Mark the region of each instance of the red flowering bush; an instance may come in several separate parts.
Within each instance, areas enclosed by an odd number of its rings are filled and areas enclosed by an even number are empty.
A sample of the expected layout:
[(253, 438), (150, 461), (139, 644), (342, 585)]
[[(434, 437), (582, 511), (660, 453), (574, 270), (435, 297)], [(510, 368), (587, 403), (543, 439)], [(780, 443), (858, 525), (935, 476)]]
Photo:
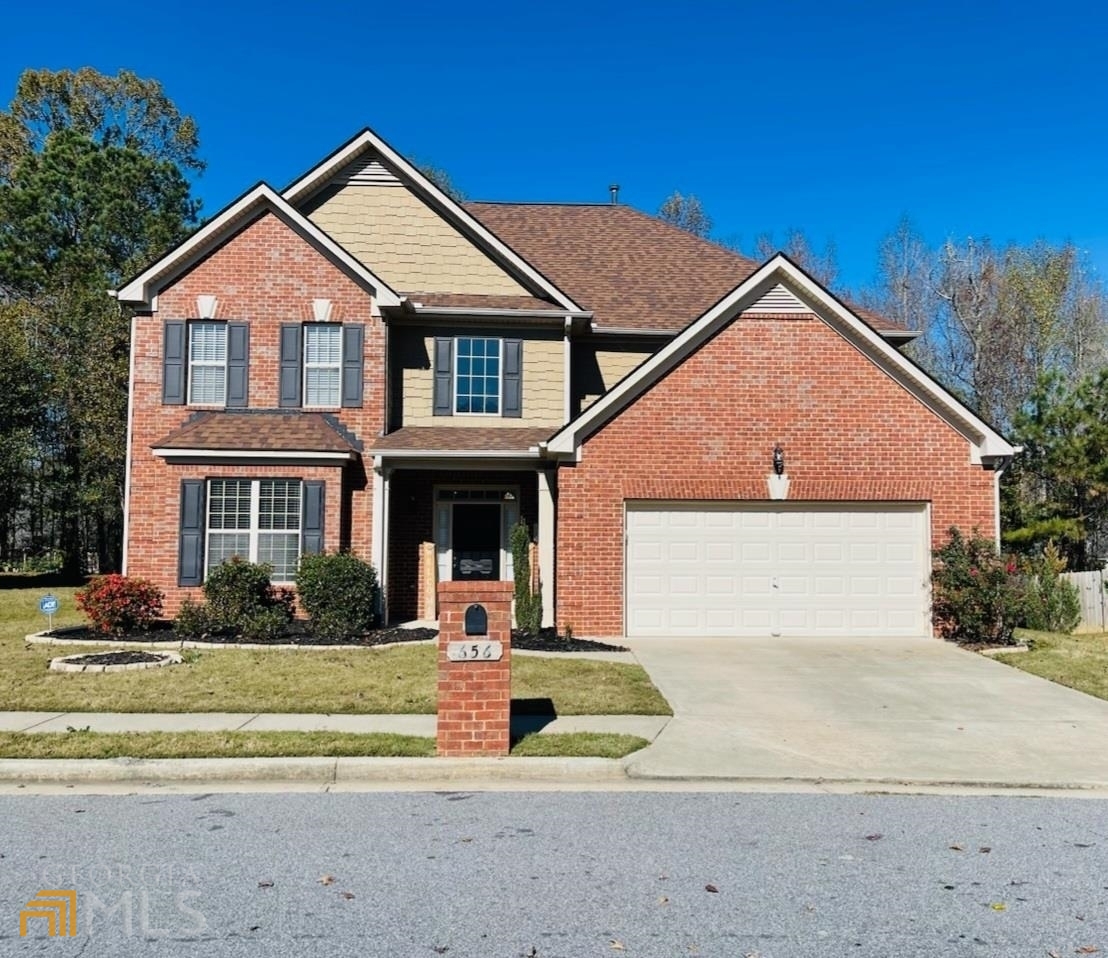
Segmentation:
[(935, 552), (932, 576), (934, 621), (939, 634), (956, 642), (968, 644), (1006, 645), (1014, 643), (1014, 629), (1023, 622), (1027, 605), (1026, 582), (1018, 573), (1016, 561), (998, 553), (995, 542), (976, 533), (967, 539), (957, 528), (951, 528), (949, 541)]
[(75, 593), (76, 605), (89, 619), (96, 630), (109, 634), (122, 634), (151, 628), (162, 614), (163, 593), (155, 585), (144, 579), (126, 577), (116, 573), (94, 577), (87, 587)]

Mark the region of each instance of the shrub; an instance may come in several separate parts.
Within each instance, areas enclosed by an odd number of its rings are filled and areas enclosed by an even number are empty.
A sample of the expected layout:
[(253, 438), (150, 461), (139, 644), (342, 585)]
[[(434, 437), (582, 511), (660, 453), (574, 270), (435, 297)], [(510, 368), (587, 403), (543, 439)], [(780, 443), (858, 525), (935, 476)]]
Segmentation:
[(189, 598), (185, 598), (174, 621), (175, 631), (184, 638), (195, 639), (202, 638), (215, 630), (208, 607)]
[(276, 590), (270, 582), (271, 567), (265, 564), (256, 564), (235, 556), (210, 571), (203, 587), (207, 602), (207, 610), (212, 627), (240, 631), (260, 612), (275, 610), (283, 617), (283, 624), (292, 620), (291, 604), (283, 593), (288, 590)]
[(238, 623), (239, 638), (245, 642), (258, 642), (275, 640), (283, 635), (289, 619), (284, 608), (278, 604), (269, 608), (258, 609)]
[(1081, 611), (1078, 591), (1076, 585), (1060, 577), (1066, 566), (1066, 562), (1053, 542), (1049, 541), (1044, 548), (1042, 554), (1024, 561), (1026, 577), (1025, 615), (1021, 625), (1027, 628), (1036, 630), (1069, 633), (1073, 631), (1080, 621)]
[(340, 637), (369, 630), (376, 624), (380, 593), (376, 572), (373, 566), (354, 555), (346, 552), (302, 556), (296, 579), (297, 588), (303, 608), (308, 615), (312, 630), (327, 637)]
[(87, 615), (96, 630), (104, 633), (123, 634), (137, 630), (146, 630), (152, 627), (162, 613), (163, 594), (159, 588), (145, 579), (127, 577), (116, 574), (93, 577), (86, 588), (76, 591), (75, 596), (77, 607)]
[(956, 528), (951, 528), (949, 542), (934, 552), (933, 582), (933, 612), (936, 628), (943, 637), (965, 644), (1009, 645), (1014, 642), (1013, 631), (1024, 617), (1026, 604), (1024, 588), (1015, 561), (997, 554), (995, 543), (975, 532), (969, 540)]
[(510, 543), (513, 558), (515, 613), (518, 628), (530, 634), (536, 634), (541, 627), (542, 615), (542, 603), (541, 594), (532, 591), (530, 557), (530, 534), (526, 524), (521, 518), (511, 530)]

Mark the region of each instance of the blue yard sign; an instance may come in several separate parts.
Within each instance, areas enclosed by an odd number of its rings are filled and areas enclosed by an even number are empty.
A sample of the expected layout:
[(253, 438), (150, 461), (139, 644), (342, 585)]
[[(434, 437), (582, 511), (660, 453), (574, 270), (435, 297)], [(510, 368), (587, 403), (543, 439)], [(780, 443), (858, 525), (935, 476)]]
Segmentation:
[(48, 594), (41, 597), (38, 604), (40, 612), (48, 617), (48, 629), (52, 631), (52, 617), (59, 611), (59, 601), (57, 597), (51, 594)]

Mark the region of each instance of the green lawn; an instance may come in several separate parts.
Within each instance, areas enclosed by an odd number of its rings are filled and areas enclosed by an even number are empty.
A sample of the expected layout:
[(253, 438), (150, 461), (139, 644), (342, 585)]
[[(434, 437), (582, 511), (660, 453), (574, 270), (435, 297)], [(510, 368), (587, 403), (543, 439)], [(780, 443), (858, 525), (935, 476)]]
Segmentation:
[[(36, 759), (175, 758), (284, 757), (428, 757), (436, 755), (435, 738), (378, 733), (364, 734), (309, 732), (98, 733), (75, 731), (62, 733), (0, 733), (0, 758)], [(636, 736), (595, 733), (554, 733), (526, 736), (512, 747), (511, 755), (525, 757), (587, 757), (620, 758), (650, 743)]]
[[(412, 645), (381, 649), (257, 651), (225, 648), (188, 654), (188, 663), (163, 669), (105, 674), (55, 673), (47, 670), (49, 659), (78, 649), (26, 644), (23, 636), (46, 626), (36, 607), (42, 590), (7, 590), (0, 592), (0, 710), (155, 712), (213, 711), (295, 713), (433, 713), (435, 709), (436, 652), (432, 645)], [(667, 704), (640, 666), (564, 658), (519, 656), (513, 662), (513, 698), (551, 699), (557, 714), (672, 714)], [(54, 625), (79, 624), (82, 620), (73, 605), (72, 589), (55, 589), (62, 606)]]
[(1025, 630), (1018, 630), (1015, 638), (1031, 647), (1027, 652), (997, 654), (994, 658), (1001, 662), (1099, 698), (1108, 700), (1108, 633), (1095, 633), (1071, 635)]

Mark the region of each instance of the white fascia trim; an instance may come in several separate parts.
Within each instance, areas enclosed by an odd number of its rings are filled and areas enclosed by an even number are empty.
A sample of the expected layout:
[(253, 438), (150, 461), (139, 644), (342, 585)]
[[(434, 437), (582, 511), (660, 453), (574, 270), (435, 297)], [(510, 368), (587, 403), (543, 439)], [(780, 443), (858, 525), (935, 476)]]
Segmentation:
[(458, 203), (446, 195), (417, 169), (376, 134), (367, 128), (336, 153), (288, 187), (282, 194), (289, 203), (296, 203), (325, 182), (336, 172), (368, 148), (374, 150), (425, 195), (445, 214), (478, 240), (516, 274), (526, 277), (532, 287), (540, 289), (552, 296), (562, 307), (577, 312), (581, 311), (581, 307), (484, 226)]
[(189, 238), (118, 291), (117, 297), (120, 301), (143, 306), (149, 305), (158, 290), (150, 287), (157, 282), (160, 289), (171, 277), (197, 260), (213, 245), (234, 232), (239, 221), (252, 216), (256, 209), (268, 206), (373, 289), (374, 299), (384, 306), (396, 306), (402, 302), (399, 295), (334, 240), (292, 206), (270, 187), (263, 182), (245, 194)]
[(863, 343), (892, 370), (894, 376), (909, 384), (932, 404), (936, 411), (963, 435), (967, 425), (977, 435), (967, 436), (984, 456), (1012, 455), (1015, 451), (1012, 445), (968, 408), (904, 357), (901, 353), (787, 258), (778, 253), (614, 388), (553, 437), (548, 444), (551, 452), (557, 454), (576, 453), (581, 435), (616, 413), (635, 398), (651, 383), (684, 360), (712, 335), (777, 282), (786, 281), (794, 294), (817, 309), (822, 317), (840, 326), (855, 343)]
[(408, 302), (416, 316), (425, 317), (437, 316), (447, 318), (469, 317), (486, 318), (530, 318), (545, 319), (553, 323), (561, 324), (568, 318), (591, 318), (593, 313), (588, 311), (574, 312), (552, 309), (548, 310), (534, 309), (445, 307), (429, 306)]
[(401, 449), (396, 450), (382, 449), (374, 449), (374, 458), (419, 459), (504, 459), (509, 460), (539, 458), (539, 447), (531, 447), (525, 451), (483, 450), (423, 450)]
[(257, 460), (261, 459), (289, 461), (315, 460), (335, 463), (355, 460), (356, 456), (355, 452), (264, 450), (247, 450), (163, 447), (155, 447), (151, 449), (155, 456), (168, 460), (179, 459), (236, 460)]
[[(121, 573), (127, 575), (130, 523), (129, 515), (131, 492), (132, 446), (133, 434), (134, 394), (136, 355), (136, 335), (137, 317), (132, 316), (130, 324), (129, 372), (126, 435), (124, 499), (123, 506), (123, 533)], [(116, 291), (108, 291), (113, 297)]]

